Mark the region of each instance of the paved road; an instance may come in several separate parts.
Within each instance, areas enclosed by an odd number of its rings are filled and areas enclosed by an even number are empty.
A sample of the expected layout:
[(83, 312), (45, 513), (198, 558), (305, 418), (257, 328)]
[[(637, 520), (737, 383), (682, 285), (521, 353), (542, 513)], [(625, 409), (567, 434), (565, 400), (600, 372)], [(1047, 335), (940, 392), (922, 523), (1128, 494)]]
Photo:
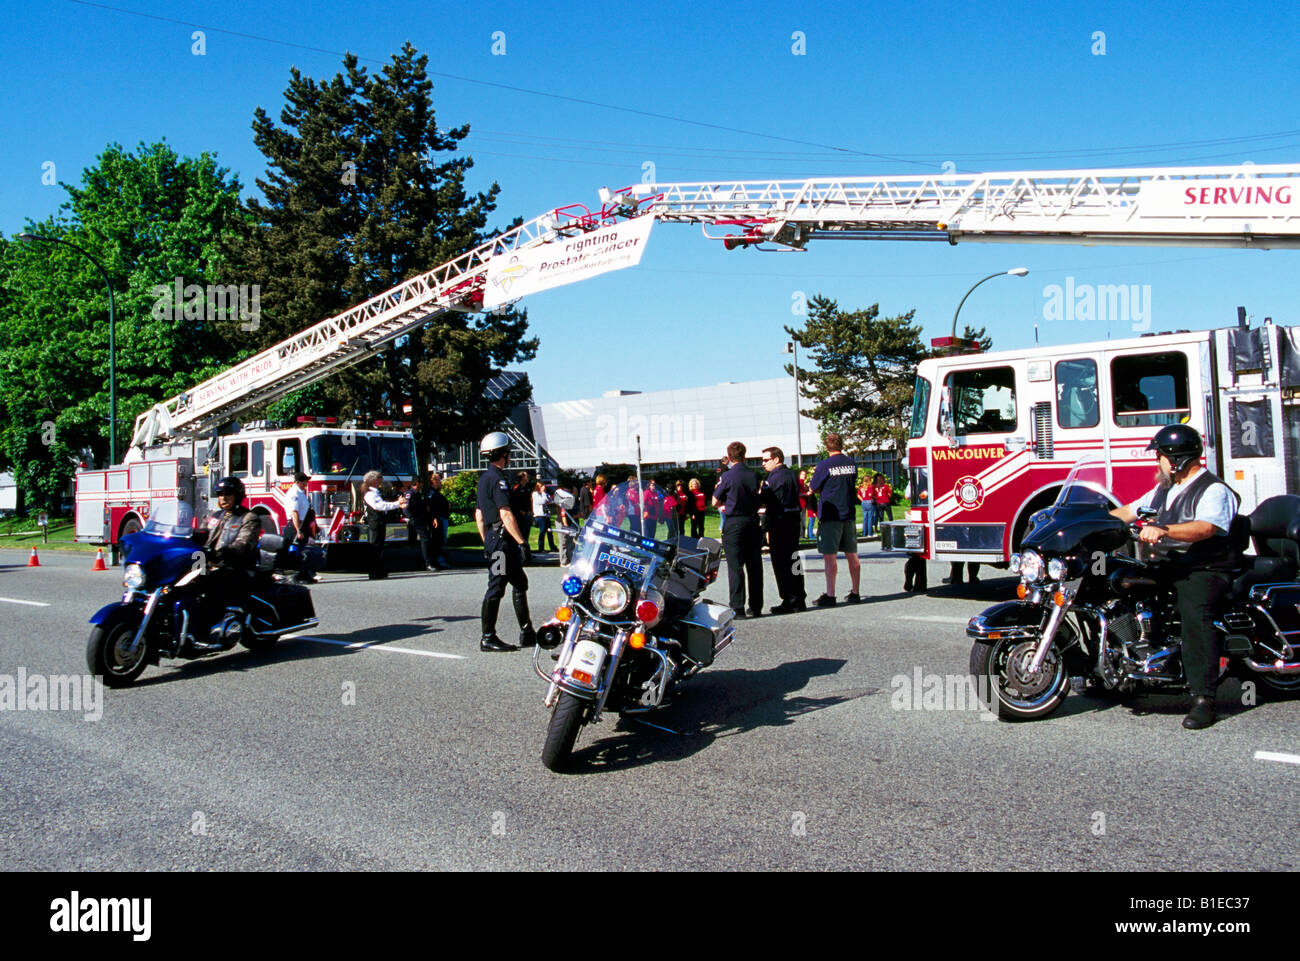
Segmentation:
[[(672, 733), (611, 718), (579, 737), (576, 773), (552, 774), (538, 760), (546, 722), (543, 689), (524, 653), (481, 655), (476, 646), (483, 571), (397, 575), (384, 582), (331, 574), (313, 592), (322, 626), (260, 658), (245, 652), (150, 670), (129, 690), (106, 692), (98, 721), (67, 711), (0, 711), (6, 789), (0, 793), (0, 865), (7, 869), (906, 869), (1300, 869), (1294, 825), (1300, 817), (1300, 765), (1255, 759), (1258, 751), (1300, 754), (1300, 701), (1243, 707), (1235, 681), (1220, 691), (1221, 723), (1202, 733), (1181, 730), (1186, 699), (1147, 697), (1131, 707), (1073, 695), (1054, 718), (1031, 724), (992, 723), (980, 711), (911, 709), (901, 678), (965, 674), (968, 656), (962, 625), (971, 613), (1011, 592), (1008, 579), (982, 582), (974, 596), (901, 594), (898, 562), (867, 553), (861, 606), (742, 623), (738, 641), (668, 709), (649, 718)], [(0, 551), (0, 677), (82, 673), (88, 614), (120, 593), (119, 572), (90, 573), (86, 556), (49, 554), (33, 569), (20, 552)], [(533, 616), (540, 622), (558, 597), (559, 569), (531, 568)], [(820, 560), (811, 565), (810, 585), (821, 585)]]

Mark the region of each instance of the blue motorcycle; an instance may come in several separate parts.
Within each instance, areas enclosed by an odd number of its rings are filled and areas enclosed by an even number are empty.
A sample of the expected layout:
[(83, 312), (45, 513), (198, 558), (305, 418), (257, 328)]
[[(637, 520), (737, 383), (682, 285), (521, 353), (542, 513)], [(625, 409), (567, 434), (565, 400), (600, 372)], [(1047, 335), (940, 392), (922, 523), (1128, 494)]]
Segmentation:
[(149, 664), (157, 665), (162, 657), (196, 659), (227, 651), (238, 644), (258, 653), (268, 651), (283, 634), (318, 624), (308, 588), (273, 574), (285, 545), (282, 537), (263, 533), (258, 544), (258, 562), (254, 571), (213, 570), (203, 547), (207, 531), (195, 531), (193, 508), (187, 503), (173, 501), (155, 507), (143, 531), (123, 537), (124, 593), (121, 601), (104, 606), (94, 614), (86, 652), (89, 669), (109, 687), (126, 687), (135, 681)]

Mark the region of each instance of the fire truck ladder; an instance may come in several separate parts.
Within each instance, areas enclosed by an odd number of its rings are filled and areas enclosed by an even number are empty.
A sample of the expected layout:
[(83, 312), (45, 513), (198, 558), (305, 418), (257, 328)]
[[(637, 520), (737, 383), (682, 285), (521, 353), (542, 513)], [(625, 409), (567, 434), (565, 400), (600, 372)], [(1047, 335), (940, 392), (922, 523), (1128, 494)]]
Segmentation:
[(617, 205), (635, 205), (660, 220), (739, 228), (741, 233), (709, 238), (723, 240), (727, 247), (775, 245), (764, 249), (802, 249), (810, 238), (963, 241), (1268, 248), (1300, 248), (1300, 183), (1300, 164), (1173, 168), (1142, 168), (889, 177), (839, 178), (634, 185), (614, 195), (601, 191)]
[(451, 261), (415, 277), (340, 314), (323, 321), (179, 395), (157, 405), (137, 417), (128, 461), (157, 438), (208, 431), (255, 404), (272, 401), (366, 359), (379, 349), (447, 311), (481, 311), (488, 264), (492, 258), (602, 226), (612, 220), (591, 213), (584, 205), (573, 205), (551, 211), (510, 230)]

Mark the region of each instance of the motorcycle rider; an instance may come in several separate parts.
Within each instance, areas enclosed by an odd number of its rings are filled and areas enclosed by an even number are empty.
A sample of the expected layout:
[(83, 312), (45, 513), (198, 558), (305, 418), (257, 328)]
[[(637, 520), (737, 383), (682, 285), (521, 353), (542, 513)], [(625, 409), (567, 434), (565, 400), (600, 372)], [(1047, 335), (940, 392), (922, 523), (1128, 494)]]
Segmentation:
[[(235, 476), (226, 476), (220, 480), (215, 489), (219, 511), (209, 519), (207, 537), (204, 543), (203, 605), (201, 623), (209, 630), (215, 625), (228, 602), (242, 603), (248, 588), (249, 574), (256, 565), (258, 543), (262, 530), (259, 516), (243, 505), (245, 490), (243, 482)], [(193, 643), (198, 648), (218, 648), (219, 644), (198, 640), (199, 633)]]
[(528, 580), (523, 569), (525, 538), (511, 506), (511, 489), (505, 473), (509, 461), (510, 439), (504, 432), (493, 432), (483, 438), (480, 448), (481, 455), (490, 465), (479, 476), (475, 517), (489, 570), (488, 587), (482, 602), (480, 649), (485, 652), (510, 651), (519, 649), (499, 639), (495, 630), (499, 607), (507, 581), (512, 587), (512, 600), (520, 631), (520, 647), (535, 645), (536, 635), (529, 615), (527, 598)]
[(1182, 423), (1161, 428), (1146, 449), (1157, 451), (1160, 478), (1156, 486), (1136, 502), (1110, 512), (1127, 523), (1136, 521), (1139, 509), (1155, 509), (1155, 520), (1141, 528), (1140, 541), (1166, 553), (1168, 560), (1163, 573), (1172, 581), (1182, 625), (1181, 651), (1187, 682), (1193, 696), (1193, 705), (1182, 725), (1191, 730), (1208, 727), (1216, 721), (1215, 691), (1218, 683), (1221, 643), (1213, 627), (1214, 613), (1232, 585), (1232, 570), (1240, 560), (1227, 537), (1239, 503), (1237, 496), (1221, 479), (1200, 465), (1204, 445), (1196, 430)]

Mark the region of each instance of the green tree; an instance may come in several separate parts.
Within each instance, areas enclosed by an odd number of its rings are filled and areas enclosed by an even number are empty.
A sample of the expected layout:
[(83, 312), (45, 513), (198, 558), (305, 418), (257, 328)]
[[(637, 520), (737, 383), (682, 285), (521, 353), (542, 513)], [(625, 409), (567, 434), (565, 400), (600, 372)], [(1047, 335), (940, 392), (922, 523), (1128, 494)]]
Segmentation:
[[(173, 302), (175, 287), (228, 283), (232, 272), (220, 249), (222, 236), (238, 215), (239, 183), (206, 152), (197, 158), (179, 157), (165, 142), (130, 151), (112, 143), (82, 175), (80, 186), (62, 185), (70, 197), (57, 215), (24, 228), (33, 234), (65, 240), (87, 251), (104, 269), (115, 292), (118, 452), (123, 451), (135, 415), (222, 369), (240, 354), (240, 316), (217, 316), (200, 294), (190, 310)], [(0, 239), (0, 448), (30, 500), (41, 505), (57, 503), (79, 459), (102, 463), (108, 451), (108, 294), (103, 278), (89, 258), (61, 244)]]
[[(383, 70), (372, 76), (349, 54), (335, 78), (321, 83), (292, 71), (278, 125), (259, 107), (253, 123), (254, 141), (267, 159), (268, 174), (257, 182), (266, 200), (249, 202), (250, 225), (235, 244), (236, 257), (264, 281), (262, 345), (270, 345), (453, 258), (490, 238), (487, 219), (495, 210), (499, 186), (471, 195), (464, 182), (473, 160), (455, 153), (469, 126), (438, 130), (425, 57), (407, 43)], [(509, 310), (476, 317), (449, 311), (380, 353), (380, 357), (330, 379), (331, 413), (403, 416), (401, 407), (409, 402), (421, 461), (427, 462), (434, 447), (475, 439), (495, 427), (532, 392), (526, 378), (495, 395), (487, 385), (507, 365), (535, 357), (537, 340), (527, 338), (526, 313)]]
[(920, 340), (920, 327), (912, 323), (915, 310), (893, 317), (880, 317), (878, 303), (859, 311), (841, 311), (835, 301), (819, 294), (810, 299), (807, 320), (801, 329), (786, 328), (808, 351), (816, 367), (799, 370), (800, 395), (815, 402), (808, 415), (822, 423), (833, 422), (843, 437), (846, 451), (885, 445), (904, 455), (917, 364), (930, 353)]

